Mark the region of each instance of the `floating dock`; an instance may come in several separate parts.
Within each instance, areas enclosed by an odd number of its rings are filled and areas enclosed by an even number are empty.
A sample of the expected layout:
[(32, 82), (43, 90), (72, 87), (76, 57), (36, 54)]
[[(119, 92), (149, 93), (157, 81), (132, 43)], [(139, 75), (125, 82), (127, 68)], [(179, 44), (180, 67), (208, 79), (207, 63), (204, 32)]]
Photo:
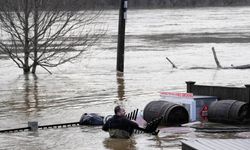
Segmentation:
[(249, 150), (250, 148), (250, 139), (193, 139), (191, 140), (181, 141), (182, 145), (182, 150)]

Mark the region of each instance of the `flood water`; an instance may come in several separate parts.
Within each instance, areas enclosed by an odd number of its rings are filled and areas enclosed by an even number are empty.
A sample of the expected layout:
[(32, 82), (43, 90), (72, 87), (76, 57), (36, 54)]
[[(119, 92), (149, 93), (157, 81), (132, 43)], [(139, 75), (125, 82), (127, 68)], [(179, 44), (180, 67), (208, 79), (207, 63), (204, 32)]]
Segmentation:
[[(52, 69), (52, 76), (39, 67), (36, 76), (22, 74), (22, 70), (18, 69), (13, 62), (0, 55), (0, 130), (12, 128), (26, 127), (28, 121), (38, 121), (40, 125), (73, 122), (78, 121), (84, 112), (94, 112), (102, 115), (113, 114), (113, 108), (118, 104), (123, 105), (129, 113), (136, 108), (143, 109), (148, 102), (158, 99), (160, 91), (186, 92), (185, 81), (194, 81), (198, 84), (229, 86), (243, 86), (250, 83), (249, 70), (189, 69), (193, 67), (209, 67), (216, 68), (212, 53), (211, 47), (215, 47), (221, 65), (225, 66), (250, 64), (250, 7), (206, 7), (202, 8), (180, 9), (138, 10), (129, 10), (126, 31), (126, 44), (124, 76), (117, 78), (116, 73), (116, 58), (118, 10), (105, 11), (99, 21), (104, 23), (107, 29), (107, 35), (80, 60), (73, 64), (68, 64)], [(181, 149), (180, 140), (196, 138), (241, 138), (240, 133), (219, 134), (198, 133), (189, 128), (164, 128), (157, 137), (145, 134), (138, 134), (129, 140), (110, 139), (107, 133), (103, 132), (100, 127), (82, 126), (84, 127), (76, 127), (41, 130), (34, 132), (0, 133), (0, 149), (52, 150), (67, 149), (72, 150), (83, 149)], [(165, 57), (172, 60), (179, 69), (173, 69)]]

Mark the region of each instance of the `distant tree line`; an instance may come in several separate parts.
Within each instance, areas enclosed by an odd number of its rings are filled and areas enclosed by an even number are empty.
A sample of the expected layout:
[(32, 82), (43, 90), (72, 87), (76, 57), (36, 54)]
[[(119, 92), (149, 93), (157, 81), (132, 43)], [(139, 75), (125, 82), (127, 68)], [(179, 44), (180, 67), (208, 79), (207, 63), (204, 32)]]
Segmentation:
[[(128, 0), (129, 9), (130, 8), (163, 8), (182, 7), (196, 7), (215, 6), (235, 6), (246, 5), (250, 4), (250, 0)], [(97, 8), (110, 9), (119, 8), (119, 5), (121, 0), (80, 0), (79, 3), (79, 8)]]
[[(196, 7), (215, 6), (235, 6), (248, 5), (250, 4), (250, 0), (128, 0), (129, 8), (162, 8), (183, 7)], [(60, 1), (60, 3), (58, 7), (59, 8), (66, 10), (70, 10), (89, 9), (114, 9), (119, 8), (119, 6), (120, 0), (77, 0), (77, 2), (75, 2), (75, 0), (50, 0), (52, 4), (53, 3), (57, 3), (58, 5), (58, 1)], [(0, 0), (0, 7), (4, 5), (5, 1), (6, 0)], [(16, 0), (9, 0), (16, 4), (17, 0)], [(72, 1), (72, 4), (75, 4), (73, 5), (68, 5), (70, 1)]]

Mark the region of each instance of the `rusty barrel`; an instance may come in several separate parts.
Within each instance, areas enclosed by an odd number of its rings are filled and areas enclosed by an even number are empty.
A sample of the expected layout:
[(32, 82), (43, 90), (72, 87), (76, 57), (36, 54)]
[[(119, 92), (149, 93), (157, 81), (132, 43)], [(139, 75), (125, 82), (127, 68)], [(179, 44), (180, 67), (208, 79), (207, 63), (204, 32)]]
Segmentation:
[(239, 101), (235, 100), (221, 100), (219, 101), (215, 101), (210, 104), (208, 111), (208, 120), (212, 122), (229, 123), (242, 123), (242, 122), (246, 117), (248, 109), (248, 105), (244, 102)]
[(178, 104), (173, 103), (166, 101), (158, 100), (160, 101), (152, 101), (145, 106), (143, 113), (143, 118), (148, 122), (158, 117), (163, 116), (163, 118), (161, 124), (162, 125), (177, 125), (189, 122), (189, 116), (188, 112), (185, 107), (182, 106)]

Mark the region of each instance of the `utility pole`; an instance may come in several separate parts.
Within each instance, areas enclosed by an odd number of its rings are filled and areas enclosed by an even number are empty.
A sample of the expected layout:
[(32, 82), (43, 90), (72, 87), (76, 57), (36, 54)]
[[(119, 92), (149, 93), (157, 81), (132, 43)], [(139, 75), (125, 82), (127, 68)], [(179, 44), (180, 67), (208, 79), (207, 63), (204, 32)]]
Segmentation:
[(127, 12), (128, 0), (121, 0), (120, 5), (119, 16), (119, 20), (118, 37), (117, 54), (117, 71), (122, 72), (124, 72), (124, 53), (125, 37), (125, 27), (127, 16)]

